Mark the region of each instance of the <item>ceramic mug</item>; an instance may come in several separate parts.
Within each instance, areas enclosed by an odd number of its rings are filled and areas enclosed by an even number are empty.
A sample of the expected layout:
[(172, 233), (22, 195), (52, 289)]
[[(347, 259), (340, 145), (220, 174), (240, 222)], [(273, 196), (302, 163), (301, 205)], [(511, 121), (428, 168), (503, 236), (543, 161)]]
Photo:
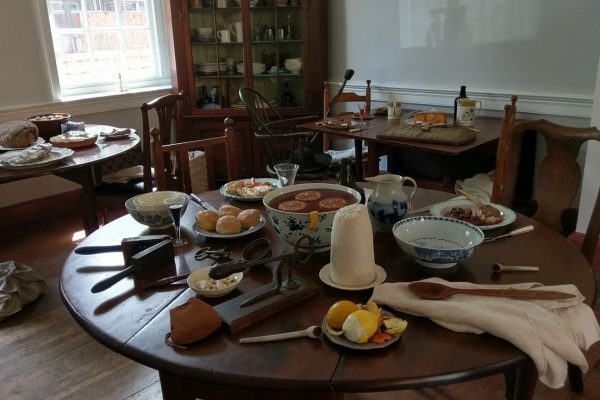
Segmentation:
[(231, 42), (231, 36), (230, 38), (231, 33), (230, 30), (220, 30), (218, 31), (217, 32), (217, 36), (221, 41), (222, 42), (226, 43)]
[(387, 105), (387, 118), (390, 119), (400, 119), (401, 117), (401, 103), (398, 101), (389, 101)]
[(236, 41), (238, 42), (242, 42), (243, 41), (242, 28), (242, 23), (240, 22), (235, 22), (230, 24), (230, 30), (232, 34), (236, 37)]
[(475, 99), (469, 98), (458, 98), (457, 101), (456, 124), (464, 126), (473, 126), (477, 117), (481, 111), (482, 105), (481, 101)]

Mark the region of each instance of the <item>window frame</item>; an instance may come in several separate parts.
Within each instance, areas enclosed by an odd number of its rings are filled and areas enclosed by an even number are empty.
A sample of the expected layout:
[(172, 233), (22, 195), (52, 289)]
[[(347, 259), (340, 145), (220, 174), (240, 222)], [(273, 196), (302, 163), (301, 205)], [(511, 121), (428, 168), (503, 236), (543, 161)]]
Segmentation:
[(101, 97), (132, 92), (136, 93), (142, 91), (172, 88), (169, 54), (167, 42), (167, 35), (163, 4), (163, 0), (147, 0), (149, 15), (149, 26), (152, 37), (152, 45), (157, 56), (157, 68), (159, 68), (159, 76), (131, 81), (124, 82), (122, 87), (118, 81), (108, 84), (103, 83), (91, 84), (86, 84), (73, 88), (61, 88), (53, 42), (48, 5), (49, 0), (31, 0), (34, 11), (38, 18), (40, 39), (43, 49), (42, 57), (47, 69), (49, 85), (49, 90), (54, 101), (60, 102), (88, 98)]

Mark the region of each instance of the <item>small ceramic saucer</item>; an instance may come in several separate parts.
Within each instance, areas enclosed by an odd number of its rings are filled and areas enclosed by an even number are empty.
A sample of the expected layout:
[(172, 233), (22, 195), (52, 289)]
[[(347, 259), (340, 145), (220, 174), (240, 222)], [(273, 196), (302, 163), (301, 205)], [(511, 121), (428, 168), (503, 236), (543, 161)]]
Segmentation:
[(387, 276), (386, 271), (381, 267), (375, 264), (376, 275), (375, 280), (371, 283), (367, 285), (358, 287), (350, 287), (344, 286), (337, 284), (330, 279), (330, 272), (331, 264), (327, 263), (320, 271), (319, 276), (322, 282), (329, 286), (339, 289), (351, 291), (355, 291), (369, 289), (379, 285), (384, 282)]

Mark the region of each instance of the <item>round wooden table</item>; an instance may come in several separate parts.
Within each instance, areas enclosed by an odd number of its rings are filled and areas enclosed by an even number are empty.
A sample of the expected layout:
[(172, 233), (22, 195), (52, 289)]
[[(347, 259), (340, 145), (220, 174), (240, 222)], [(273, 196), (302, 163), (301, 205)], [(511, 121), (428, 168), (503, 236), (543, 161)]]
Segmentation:
[[(198, 205), (191, 201), (182, 220), (183, 233), (191, 241), (187, 247), (176, 249), (176, 267), (153, 271), (123, 280), (105, 292), (93, 294), (89, 290), (95, 283), (119, 270), (123, 261), (120, 253), (89, 255), (71, 254), (66, 261), (60, 278), (61, 294), (65, 305), (79, 324), (99, 342), (129, 358), (159, 370), (164, 399), (255, 399), (318, 399), (343, 398), (344, 392), (371, 392), (415, 388), (460, 382), (499, 373), (504, 374), (507, 385), (507, 398), (531, 398), (537, 382), (537, 372), (529, 357), (508, 342), (487, 334), (477, 335), (449, 331), (424, 318), (399, 314), (410, 322), (401, 340), (383, 349), (362, 351), (339, 347), (324, 337), (318, 340), (305, 339), (259, 344), (238, 344), (239, 338), (297, 330), (320, 324), (330, 305), (341, 298), (365, 303), (373, 290), (344, 291), (327, 286), (318, 279), (318, 272), (329, 260), (328, 252), (314, 256), (307, 264), (295, 266), (294, 273), (318, 286), (318, 294), (231, 335), (224, 325), (217, 332), (183, 350), (172, 348), (164, 344), (164, 336), (170, 330), (169, 311), (195, 294), (185, 283), (151, 291), (144, 291), (140, 285), (176, 273), (185, 273), (210, 264), (210, 260), (194, 261), (194, 252), (201, 246), (232, 246), (234, 259), (239, 258), (244, 245), (253, 239), (263, 236), (271, 240), (274, 256), (289, 249), (275, 234), (269, 222), (259, 231), (249, 236), (228, 240), (206, 238), (193, 232), (192, 227)], [(591, 270), (582, 255), (564, 238), (533, 220), (518, 215), (515, 224), (490, 233), (497, 234), (528, 224), (534, 224), (535, 232), (482, 245), (471, 259), (459, 264), (447, 280), (502, 284), (533, 281), (549, 285), (574, 283), (591, 305), (595, 288)], [(402, 253), (390, 234), (375, 235), (375, 261), (387, 271), (387, 282), (420, 280), (431, 275)], [(82, 245), (118, 244), (122, 238), (152, 233), (126, 216), (99, 229), (83, 241)], [(265, 265), (247, 270), (240, 286), (223, 299), (203, 299), (211, 305), (217, 305), (272, 281), (272, 270)], [(539, 265), (540, 272), (491, 275), (493, 262), (516, 265)], [(228, 203), (244, 208), (258, 208), (266, 215), (261, 203), (242, 203), (223, 198), (218, 192), (202, 193), (200, 197), (216, 207)], [(451, 197), (446, 193), (419, 189), (414, 201), (415, 209)]]
[[(97, 216), (96, 201), (94, 195), (94, 181), (93, 166), (97, 164), (119, 156), (137, 147), (140, 143), (140, 139), (133, 130), (128, 138), (109, 140), (99, 137), (94, 145), (74, 149), (73, 155), (53, 164), (38, 168), (16, 169), (6, 169), (0, 168), (0, 184), (23, 179), (78, 170), (80, 174), (80, 181), (82, 188), (82, 196), (81, 201), (84, 230), (89, 234), (97, 229), (99, 225)], [(105, 126), (90, 124), (85, 128), (89, 130), (100, 132)]]

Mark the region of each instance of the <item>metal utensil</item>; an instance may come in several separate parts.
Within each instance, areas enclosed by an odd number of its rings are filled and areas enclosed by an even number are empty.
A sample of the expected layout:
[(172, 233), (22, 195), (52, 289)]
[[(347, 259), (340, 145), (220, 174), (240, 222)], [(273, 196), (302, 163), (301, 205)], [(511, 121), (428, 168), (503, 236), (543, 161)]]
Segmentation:
[(216, 211), (216, 208), (209, 203), (205, 201), (200, 199), (197, 195), (193, 194), (190, 194), (191, 199), (198, 204), (203, 208), (206, 210), (209, 210)]
[(321, 327), (316, 325), (306, 328), (305, 330), (276, 334), (262, 336), (243, 338), (239, 339), (239, 343), (250, 343), (267, 342), (283, 340), (302, 337), (308, 337), (314, 339), (320, 338), (323, 332)]
[(494, 263), (496, 264), (493, 264), (492, 269), (494, 273), (505, 272), (531, 271), (539, 271), (539, 267), (535, 266), (511, 266), (503, 265), (498, 263)]
[(414, 282), (407, 285), (408, 289), (414, 294), (424, 299), (437, 300), (442, 300), (457, 294), (464, 294), (482, 296), (500, 297), (521, 299), (534, 300), (552, 300), (567, 299), (575, 297), (575, 295), (568, 293), (554, 291), (540, 290), (518, 289), (506, 288), (508, 289), (462, 288), (456, 288), (433, 282)]
[(481, 243), (488, 243), (494, 241), (498, 239), (514, 236), (533, 231), (534, 230), (534, 226), (533, 225), (529, 225), (524, 227), (513, 230), (505, 234), (499, 235), (494, 237), (490, 237), (484, 238), (483, 242)]

